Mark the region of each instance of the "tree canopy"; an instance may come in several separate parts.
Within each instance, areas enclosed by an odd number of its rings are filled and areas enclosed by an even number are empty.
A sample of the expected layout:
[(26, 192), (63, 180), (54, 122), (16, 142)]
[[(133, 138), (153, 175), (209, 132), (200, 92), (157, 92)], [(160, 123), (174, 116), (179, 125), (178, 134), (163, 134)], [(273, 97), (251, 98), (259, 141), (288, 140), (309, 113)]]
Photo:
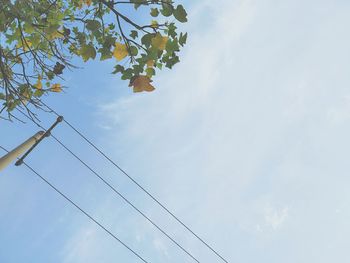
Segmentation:
[[(165, 67), (171, 69), (179, 60), (178, 51), (186, 44), (187, 34), (178, 32), (177, 23), (187, 22), (187, 13), (182, 5), (177, 5), (171, 0), (129, 0), (123, 1), (99, 0), (0, 0), (0, 101), (2, 105), (0, 109), (0, 115), (7, 114), (6, 118), (11, 119), (13, 110), (21, 108), (31, 114), (30, 105), (41, 108), (41, 97), (45, 94), (61, 92), (64, 87), (62, 83), (65, 69), (74, 67), (71, 60), (75, 57), (80, 57), (84, 62), (95, 59), (105, 60), (110, 59), (115, 60), (114, 74), (120, 74), (121, 79), (128, 81), (134, 92), (153, 91), (154, 87), (151, 83), (156, 71)], [(133, 16), (142, 17), (146, 15), (146, 24), (138, 24), (144, 19), (134, 19)], [(133, 11), (126, 9), (129, 5)]]

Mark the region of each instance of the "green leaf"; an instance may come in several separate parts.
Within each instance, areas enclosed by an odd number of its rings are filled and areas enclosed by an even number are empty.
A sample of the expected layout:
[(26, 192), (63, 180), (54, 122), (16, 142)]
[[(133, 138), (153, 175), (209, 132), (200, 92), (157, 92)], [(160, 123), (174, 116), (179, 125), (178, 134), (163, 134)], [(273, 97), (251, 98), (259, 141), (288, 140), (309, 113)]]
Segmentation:
[(40, 90), (36, 90), (33, 95), (35, 96), (33, 97), (41, 97), (45, 92), (46, 91)]
[(168, 53), (172, 53), (178, 51), (179, 51), (179, 45), (177, 39), (173, 39), (175, 40), (170, 40), (168, 41), (166, 46), (166, 50)]
[(96, 51), (93, 45), (90, 42), (90, 44), (82, 46), (82, 47), (79, 52), (85, 63), (87, 61), (91, 58), (91, 59), (95, 59), (96, 55)]
[(163, 64), (161, 63), (156, 63), (157, 68), (161, 70), (163, 68)]
[(141, 43), (147, 47), (147, 48), (151, 45), (152, 37), (153, 39), (153, 34), (148, 34), (144, 35), (141, 39)]
[(88, 20), (90, 19), (86, 20), (86, 28), (91, 31), (95, 31), (99, 29), (101, 27), (101, 23), (99, 21), (95, 20)]
[(154, 68), (147, 68), (146, 71), (146, 75), (150, 78), (156, 74)]
[[(14, 91), (7, 94), (0, 88), (0, 105), (5, 104), (5, 110), (12, 110), (20, 103), (28, 103), (28, 98), (32, 96), (37, 98), (49, 93), (58, 84), (55, 79), (65, 73), (63, 69), (77, 62), (76, 58), (81, 57), (80, 63), (95, 59), (105, 60), (115, 56), (118, 60), (117, 42), (126, 48), (121, 48), (125, 59), (123, 64), (114, 63), (112, 70), (114, 74), (119, 74), (122, 79), (138, 78), (139, 82), (148, 81), (157, 73), (159, 69), (172, 66), (179, 61), (178, 54), (180, 47), (184, 46), (187, 40), (187, 33), (180, 33), (177, 28), (178, 24), (187, 21), (187, 14), (183, 5), (174, 4), (175, 0), (129, 0), (120, 2), (130, 3), (129, 7), (139, 9), (135, 12), (136, 16), (145, 17), (136, 24), (123, 23), (119, 25), (117, 20), (110, 20), (118, 1), (82, 0), (63, 1), (65, 0), (51, 1), (37, 0), (33, 1), (15, 0), (0, 0), (0, 31), (3, 38), (0, 42), (6, 56), (3, 60), (5, 64), (4, 69), (15, 70), (20, 74), (3, 72), (10, 76), (9, 81), (15, 86)], [(20, 75), (21, 63), (26, 66), (26, 73), (30, 76), (27, 87), (23, 86), (27, 81)], [(43, 65), (34, 64), (33, 56), (41, 56)], [(31, 52), (24, 52), (23, 38), (30, 46)], [(124, 22), (134, 18), (134, 13), (125, 13)], [(49, 2), (55, 2), (54, 6)], [(0, 71), (0, 81), (2, 76)]]
[(174, 11), (174, 17), (180, 22), (184, 23), (188, 21), (187, 18), (187, 13), (183, 6), (182, 5), (178, 5), (176, 9)]
[(130, 52), (131, 54), (129, 55), (133, 56), (137, 56), (138, 52), (138, 48), (134, 46), (130, 46)]
[(134, 65), (133, 67), (134, 71), (134, 74), (138, 75), (139, 74), (143, 72), (144, 65), (140, 65), (142, 64), (138, 65)]
[(112, 74), (116, 74), (120, 72), (121, 73), (123, 73), (125, 69), (124, 67), (120, 65), (116, 65), (114, 68), (114, 72), (113, 70)]
[(7, 104), (7, 111), (10, 112), (14, 110), (19, 103), (19, 101), (9, 101), (5, 104)]
[(172, 15), (173, 13), (173, 6), (171, 4), (167, 3), (162, 3), (162, 9), (160, 11), (163, 16), (168, 17)]
[(151, 8), (151, 12), (150, 13), (152, 17), (157, 17), (159, 14), (159, 10), (156, 8)]
[(172, 37), (173, 38), (175, 38), (177, 34), (176, 30), (177, 28), (174, 23), (170, 23), (168, 26), (168, 35)]
[(134, 8), (137, 9), (139, 8), (137, 7), (140, 7), (143, 3), (147, 3), (147, 1), (145, 0), (130, 0), (131, 3), (134, 3)]
[(134, 39), (136, 39), (138, 36), (138, 32), (136, 30), (132, 30), (130, 34), (130, 37)]
[(181, 33), (180, 32), (179, 43), (182, 47), (183, 46), (186, 44), (188, 34), (186, 32), (185, 34)]
[(121, 78), (124, 80), (131, 79), (133, 75), (133, 70), (129, 68), (130, 69), (125, 70)]
[(46, 74), (49, 80), (52, 80), (54, 77), (55, 76), (53, 72), (52, 71), (48, 71), (47, 73), (46, 71)]
[(110, 48), (107, 48), (103, 47), (105, 48), (101, 48), (97, 51), (101, 54), (100, 60), (102, 61), (107, 59), (112, 58), (112, 51), (111, 53)]

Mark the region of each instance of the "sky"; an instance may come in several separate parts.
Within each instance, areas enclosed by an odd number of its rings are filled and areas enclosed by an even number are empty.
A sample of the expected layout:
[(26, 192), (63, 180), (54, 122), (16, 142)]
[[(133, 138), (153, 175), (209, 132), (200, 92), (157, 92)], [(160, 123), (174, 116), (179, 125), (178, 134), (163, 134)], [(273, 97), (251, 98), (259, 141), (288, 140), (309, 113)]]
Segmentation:
[[(349, 154), (350, 114), (350, 38), (348, 32), (350, 3), (346, 1), (305, 0), (265, 1), (252, 0), (184, 1), (189, 14), (189, 22), (182, 27), (189, 32), (188, 44), (181, 54), (181, 62), (171, 71), (163, 71), (155, 78), (156, 92), (144, 94), (133, 94), (125, 82), (110, 74), (112, 63), (88, 63), (84, 68), (69, 73), (67, 78), (70, 88), (63, 95), (47, 98), (48, 103), (87, 135), (130, 174), (230, 262), (290, 263), (329, 262), (346, 262), (349, 258), (348, 247), (350, 232)], [(77, 263), (142, 262), (39, 180), (24, 167), (10, 167), (0, 175), (0, 262), (50, 262)], [(28, 163), (150, 262), (194, 262), (108, 189), (51, 139), (47, 139), (28, 157)], [(149, 199), (65, 125), (61, 123), (53, 133), (93, 167), (203, 263), (222, 262)], [(12, 148), (39, 130), (30, 124), (0, 122), (1, 146)], [(56, 119), (53, 115), (42, 113), (42, 124), (48, 128)]]

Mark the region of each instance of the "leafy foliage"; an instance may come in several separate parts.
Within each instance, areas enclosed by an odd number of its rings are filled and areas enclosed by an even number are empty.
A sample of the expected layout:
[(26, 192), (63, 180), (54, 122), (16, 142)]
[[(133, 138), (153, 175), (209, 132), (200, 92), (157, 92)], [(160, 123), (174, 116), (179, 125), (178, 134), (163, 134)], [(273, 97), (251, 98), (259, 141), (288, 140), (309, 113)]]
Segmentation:
[[(7, 112), (9, 120), (13, 115), (12, 111), (19, 108), (24, 109), (29, 113), (28, 103), (41, 108), (40, 97), (51, 92), (61, 92), (64, 88), (61, 83), (65, 69), (74, 67), (71, 63), (72, 57), (80, 57), (84, 62), (95, 59), (105, 60), (114, 59), (116, 64), (112, 73), (119, 74), (123, 80), (128, 80), (134, 92), (153, 91), (154, 87), (150, 84), (157, 70), (166, 67), (171, 69), (179, 60), (178, 54), (180, 48), (186, 44), (187, 34), (178, 33), (176, 21), (183, 23), (187, 21), (187, 13), (182, 5), (175, 5), (172, 0), (133, 0), (125, 1), (91, 0), (0, 0), (0, 102), (2, 106), (0, 113)], [(127, 10), (126, 6), (130, 6), (138, 16), (148, 10), (151, 21), (147, 24), (141, 25), (134, 21), (130, 15), (124, 15), (121, 10)]]

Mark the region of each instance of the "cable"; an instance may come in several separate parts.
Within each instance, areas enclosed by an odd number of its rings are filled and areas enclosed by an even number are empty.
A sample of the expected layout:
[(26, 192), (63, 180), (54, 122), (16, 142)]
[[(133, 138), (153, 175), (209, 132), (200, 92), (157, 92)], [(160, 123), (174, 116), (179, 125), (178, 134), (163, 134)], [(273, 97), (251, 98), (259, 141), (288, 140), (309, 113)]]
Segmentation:
[[(126, 176), (140, 189), (145, 193), (163, 209), (187, 230), (203, 244), (209, 249), (224, 262), (229, 263), (224, 257), (198, 235), (172, 212), (162, 203), (153, 195), (146, 189), (124, 170), (115, 162), (109, 157), (81, 132), (65, 119), (63, 121), (73, 130), (81, 137), (91, 146), (104, 157), (121, 172)], [(57, 116), (60, 116), (57, 112), (50, 107), (48, 105), (41, 101), (41, 103)]]
[(188, 251), (181, 245), (168, 234), (152, 220), (144, 213), (139, 209), (122, 194), (116, 189), (99, 174), (93, 169), (85, 162), (74, 153), (58, 139), (53, 135), (51, 134), (52, 137), (65, 149), (80, 162), (87, 168), (95, 175), (106, 185), (129, 205), (140, 214), (149, 222), (163, 234), (168, 238), (177, 246), (195, 261), (199, 263), (201, 262), (196, 258)]
[[(37, 172), (30, 166), (25, 162), (22, 163), (37, 176), (44, 182), (48, 185), (55, 191), (70, 203), (86, 216), (113, 238), (121, 244), (130, 251), (141, 260), (146, 263), (150, 263), (150, 262), (144, 259), (140, 254), (135, 251), (110, 231), (107, 229), (100, 223), (73, 201), (67, 196), (63, 193), (46, 179)], [(6, 152), (9, 153), (9, 151), (0, 145), (0, 148)]]
[[(108, 182), (98, 173), (85, 162), (76, 154), (71, 150), (56, 137), (51, 133), (50, 136), (68, 152), (82, 164), (89, 170), (116, 194), (124, 201), (141, 215), (157, 229), (176, 245), (178, 247), (190, 257), (195, 261), (199, 263), (201, 262), (195, 257), (187, 250), (173, 238), (168, 234), (151, 219), (131, 202), (127, 198)], [(42, 126), (40, 124), (36, 123), (37, 126), (46, 131), (46, 129)], [(21, 113), (28, 117), (26, 114), (19, 110)]]

